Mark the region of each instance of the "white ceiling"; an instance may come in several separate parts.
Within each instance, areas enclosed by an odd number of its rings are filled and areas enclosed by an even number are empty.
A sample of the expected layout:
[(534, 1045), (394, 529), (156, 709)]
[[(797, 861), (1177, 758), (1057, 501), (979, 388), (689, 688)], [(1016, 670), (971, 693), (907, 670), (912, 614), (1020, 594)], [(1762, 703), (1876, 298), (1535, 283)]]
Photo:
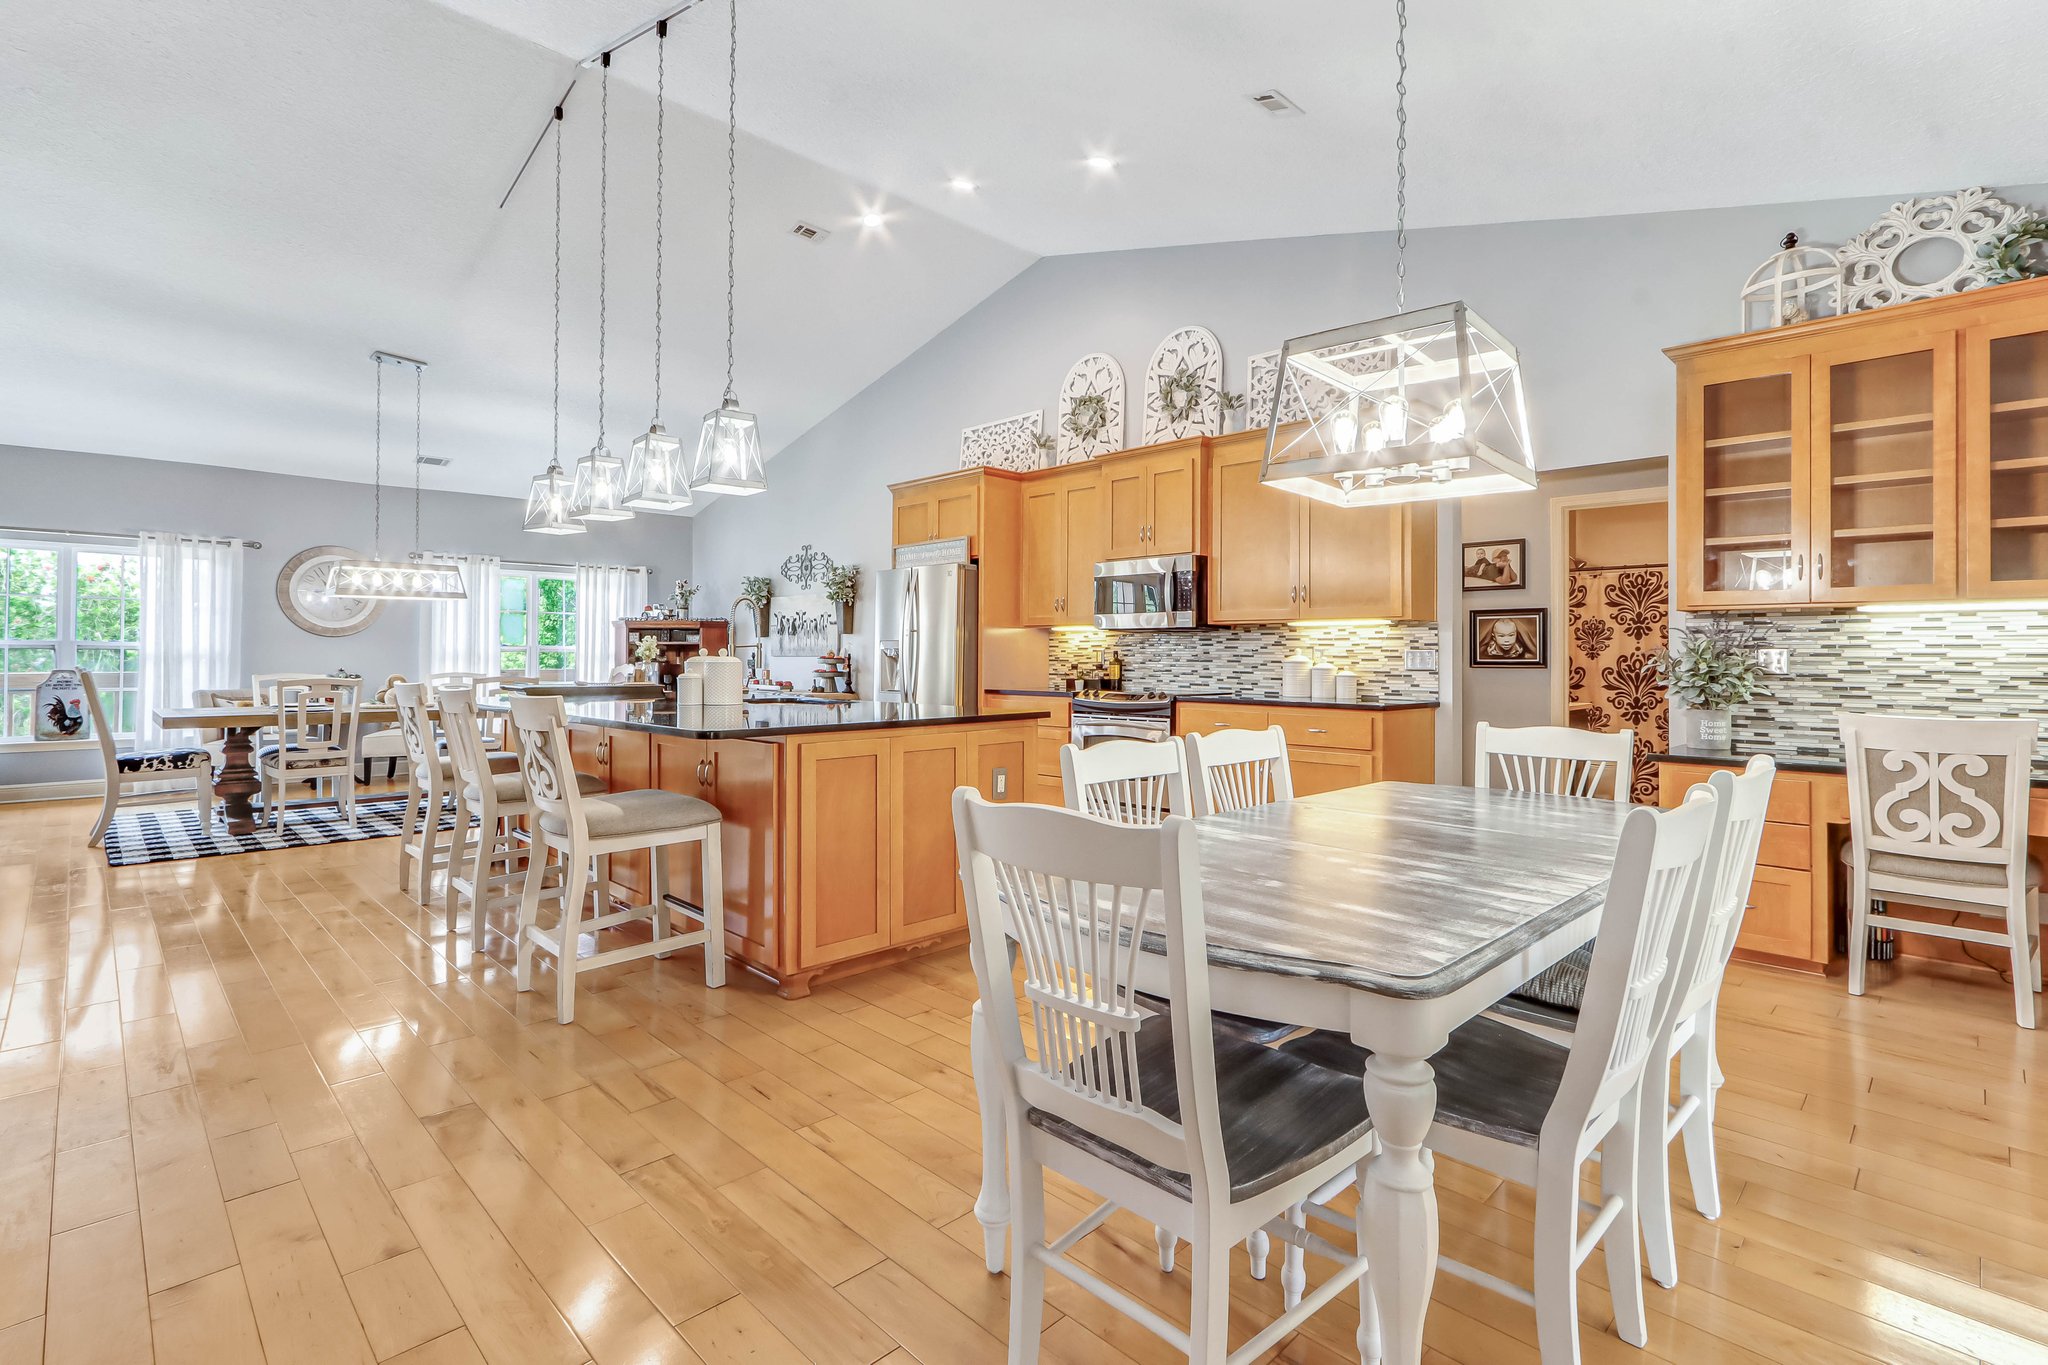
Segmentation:
[[(0, 442), (368, 479), (369, 349), (427, 357), (428, 449), (456, 460), (428, 486), (516, 494), (547, 459), (550, 171), (546, 148), (506, 210), (497, 202), (579, 57), (651, 16), (661, 0), (407, 0), (334, 6), (227, 0), (83, 6), (0, 2)], [(761, 412), (770, 449), (785, 445), (1040, 255), (1389, 227), (1392, 5), (1348, 0), (1040, 0), (1025, 6), (937, 0), (745, 0), (742, 18), (739, 397)], [(1665, 0), (1411, 0), (1411, 217), (1416, 226), (1637, 212), (2040, 180), (2030, 0)], [(670, 41), (667, 426), (688, 432), (721, 390), (725, 3), (708, 0), (676, 23)], [(651, 411), (651, 41), (624, 51), (613, 75), (608, 437), (621, 450)], [(595, 87), (586, 71), (569, 119), (564, 455), (589, 446), (595, 427)], [(1308, 115), (1275, 119), (1245, 101), (1268, 86), (1283, 89)], [(820, 244), (785, 235), (799, 217), (833, 230)], [(1080, 165), (1095, 151), (1119, 159), (1106, 177)], [(981, 182), (972, 196), (945, 187), (952, 174)]]

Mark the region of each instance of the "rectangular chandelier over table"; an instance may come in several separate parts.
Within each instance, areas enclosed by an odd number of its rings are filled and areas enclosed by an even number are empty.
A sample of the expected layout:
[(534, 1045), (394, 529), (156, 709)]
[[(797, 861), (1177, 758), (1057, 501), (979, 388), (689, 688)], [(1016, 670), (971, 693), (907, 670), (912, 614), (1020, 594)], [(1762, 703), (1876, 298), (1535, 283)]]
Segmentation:
[(329, 572), (328, 591), (334, 595), (364, 599), (426, 600), (434, 599), (464, 599), (467, 595), (460, 566), (454, 563), (423, 560), (394, 561), (372, 560), (337, 561)]

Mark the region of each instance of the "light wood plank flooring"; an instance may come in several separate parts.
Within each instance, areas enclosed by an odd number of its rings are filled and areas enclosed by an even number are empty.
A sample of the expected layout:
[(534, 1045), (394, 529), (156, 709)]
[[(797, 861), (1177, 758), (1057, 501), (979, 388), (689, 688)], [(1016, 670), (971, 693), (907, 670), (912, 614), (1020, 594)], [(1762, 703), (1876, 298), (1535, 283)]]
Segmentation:
[[(379, 1362), (815, 1362), (943, 1365), (1002, 1360), (1007, 1280), (983, 1273), (974, 1216), (978, 1132), (966, 1045), (971, 976), (959, 952), (877, 973), (786, 1003), (742, 973), (722, 993), (704, 990), (695, 952), (588, 977), (574, 1028), (553, 1022), (551, 989), (516, 995), (501, 935), (486, 958), (396, 889), (392, 840), (111, 871), (85, 843), (91, 805), (0, 806), (0, 1362)], [(2012, 1026), (2010, 994), (1989, 978), (1915, 962), (1857, 1002), (1838, 983), (1738, 967), (1724, 999), (1723, 1219), (1706, 1224), (1679, 1178), (1682, 1288), (1650, 1288), (1652, 1349), (1642, 1354), (1615, 1339), (1597, 1256), (1582, 1293), (1588, 1362), (2048, 1362), (2048, 1101), (2030, 1085), (2047, 1043)], [(1446, 1253), (1527, 1284), (1532, 1200), (1527, 1192), (1441, 1162), (1439, 1184)], [(1428, 1324), (1433, 1365), (1536, 1362), (1530, 1311), (1444, 1276)], [(1168, 1349), (1090, 1298), (1054, 1282), (1044, 1356), (1074, 1365), (1168, 1362)], [(1186, 1272), (1158, 1274), (1149, 1229), (1123, 1215), (1082, 1245), (1084, 1262), (1173, 1317), (1186, 1312)], [(1339, 1301), (1270, 1357), (1313, 1365), (1347, 1361), (1356, 1307)], [(1251, 1282), (1240, 1257), (1233, 1336), (1245, 1338), (1277, 1303), (1278, 1280)], [(1064, 1185), (1051, 1192), (1055, 1222), (1080, 1216), (1085, 1196)]]

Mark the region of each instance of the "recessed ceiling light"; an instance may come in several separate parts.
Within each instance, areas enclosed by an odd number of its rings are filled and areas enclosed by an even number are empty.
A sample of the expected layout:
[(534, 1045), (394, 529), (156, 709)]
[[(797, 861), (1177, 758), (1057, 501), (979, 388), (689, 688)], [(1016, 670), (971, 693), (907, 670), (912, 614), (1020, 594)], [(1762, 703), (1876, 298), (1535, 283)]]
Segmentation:
[(861, 226), (865, 228), (878, 228), (883, 226), (886, 220), (882, 213), (873, 211), (862, 213), (859, 221)]
[(949, 187), (958, 193), (973, 193), (977, 188), (976, 182), (964, 176), (954, 176), (948, 182)]
[(1086, 158), (1085, 164), (1090, 170), (1098, 172), (1109, 172), (1115, 170), (1117, 163), (1113, 157), (1102, 155), (1092, 155)]

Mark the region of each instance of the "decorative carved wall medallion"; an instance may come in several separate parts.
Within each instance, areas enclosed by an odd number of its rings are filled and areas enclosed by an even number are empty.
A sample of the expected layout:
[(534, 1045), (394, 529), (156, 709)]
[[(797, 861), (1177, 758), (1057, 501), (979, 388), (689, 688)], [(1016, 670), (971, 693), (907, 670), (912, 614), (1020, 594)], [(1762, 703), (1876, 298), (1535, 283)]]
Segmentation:
[(1043, 458), (1039, 444), (1044, 412), (1040, 410), (962, 429), (959, 468), (993, 467), (1026, 473), (1041, 467)]
[[(2001, 238), (2029, 210), (2006, 202), (1979, 186), (1947, 195), (1897, 202), (1869, 228), (1849, 239), (1839, 253), (1843, 269), (1841, 309), (1845, 313), (1963, 292), (1992, 282), (1992, 264), (1979, 249)], [(1916, 270), (1901, 271), (1908, 252), (1933, 241), (1945, 246), (1917, 253)]]
[(1067, 464), (1098, 457), (1123, 448), (1125, 437), (1125, 380), (1120, 364), (1106, 353), (1093, 353), (1075, 362), (1063, 380), (1058, 404), (1055, 435), (1057, 464)]
[(1204, 327), (1188, 326), (1171, 333), (1155, 351), (1147, 368), (1141, 444), (1222, 433), (1223, 350), (1214, 334)]
[(1246, 430), (1270, 426), (1276, 395), (1282, 404), (1282, 420), (1288, 422), (1309, 420), (1321, 417), (1346, 397), (1340, 388), (1309, 379), (1316, 391), (1306, 399), (1300, 381), (1289, 385), (1286, 394), (1280, 395), (1280, 351), (1274, 350), (1251, 357), (1248, 363), (1246, 398)]
[(805, 543), (799, 552), (785, 559), (780, 567), (780, 574), (796, 588), (806, 592), (817, 586), (835, 566), (829, 556), (815, 550), (811, 544)]

